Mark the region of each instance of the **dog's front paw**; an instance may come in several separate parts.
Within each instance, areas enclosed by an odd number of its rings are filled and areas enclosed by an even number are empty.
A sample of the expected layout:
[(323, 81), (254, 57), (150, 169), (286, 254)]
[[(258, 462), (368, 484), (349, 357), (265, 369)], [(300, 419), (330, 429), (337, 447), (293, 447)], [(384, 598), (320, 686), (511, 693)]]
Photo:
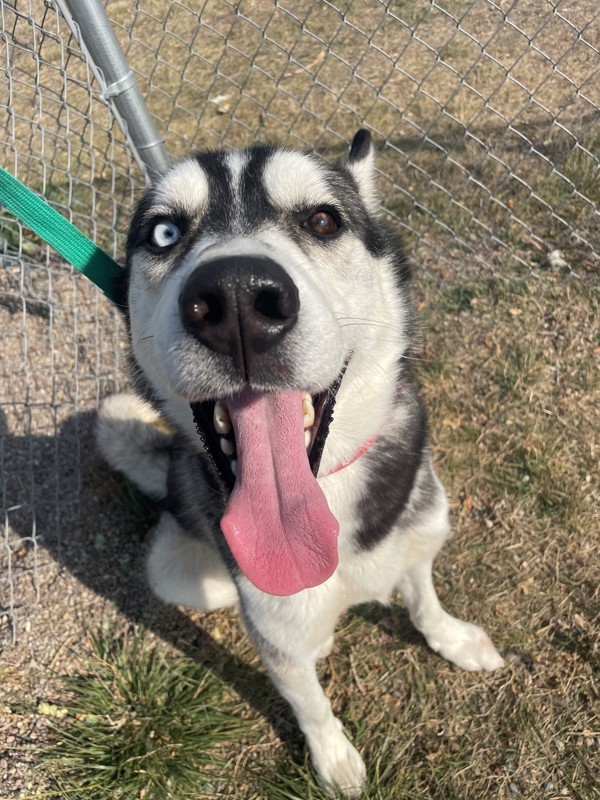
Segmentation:
[(366, 780), (366, 768), (360, 755), (340, 729), (335, 737), (328, 737), (327, 743), (318, 750), (313, 748), (311, 751), (312, 761), (320, 783), (327, 792), (332, 796), (341, 791), (346, 797), (353, 798), (360, 797)]
[(503, 666), (505, 662), (494, 646), (488, 635), (480, 628), (474, 625), (452, 617), (448, 617), (442, 629), (430, 634), (426, 637), (431, 648), (445, 658), (463, 669), (470, 671), (486, 670), (492, 671)]

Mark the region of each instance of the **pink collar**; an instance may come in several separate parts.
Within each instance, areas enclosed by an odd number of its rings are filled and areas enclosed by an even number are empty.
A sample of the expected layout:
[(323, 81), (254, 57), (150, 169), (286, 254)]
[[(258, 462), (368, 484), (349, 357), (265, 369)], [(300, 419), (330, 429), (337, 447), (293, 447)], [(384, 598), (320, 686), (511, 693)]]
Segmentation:
[(355, 462), (365, 454), (379, 437), (379, 433), (377, 433), (361, 446), (361, 448), (348, 460), (330, 470), (330, 471), (319, 477), (327, 477), (336, 473), (349, 466)]
[[(366, 441), (354, 455), (350, 459), (335, 467), (323, 475), (319, 475), (319, 477), (327, 477), (336, 473), (356, 462), (359, 459), (367, 452), (380, 436), (380, 432), (379, 432)], [(396, 388), (397, 396), (401, 391), (401, 384), (399, 382)]]

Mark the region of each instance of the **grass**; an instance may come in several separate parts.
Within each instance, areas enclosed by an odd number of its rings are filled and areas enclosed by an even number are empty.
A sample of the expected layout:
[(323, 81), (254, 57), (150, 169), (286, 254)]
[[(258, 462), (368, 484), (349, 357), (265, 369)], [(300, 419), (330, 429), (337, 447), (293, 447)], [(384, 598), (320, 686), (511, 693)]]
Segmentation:
[(62, 723), (53, 726), (53, 734), (47, 747), (43, 767), (52, 795), (58, 798), (88, 797), (98, 800), (131, 800), (139, 798), (162, 800), (173, 797), (200, 798), (215, 796), (227, 763), (222, 746), (242, 736), (249, 726), (240, 715), (223, 708), (223, 686), (210, 671), (191, 661), (169, 658), (143, 636), (119, 639), (106, 632), (91, 639), (91, 652), (80, 674), (64, 680), (65, 704), (53, 714), (64, 718)]

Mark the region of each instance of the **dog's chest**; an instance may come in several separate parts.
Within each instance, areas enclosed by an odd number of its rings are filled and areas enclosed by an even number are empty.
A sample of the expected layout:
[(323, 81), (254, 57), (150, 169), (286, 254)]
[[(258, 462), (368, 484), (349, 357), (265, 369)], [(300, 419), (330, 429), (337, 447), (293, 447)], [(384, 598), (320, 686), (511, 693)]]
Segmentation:
[(351, 553), (346, 553), (343, 548), (340, 553), (340, 562), (336, 576), (343, 605), (342, 611), (353, 605), (368, 602), (388, 603), (391, 595), (395, 590), (402, 567), (406, 560), (405, 543), (398, 531), (392, 531), (384, 540), (371, 550), (357, 550)]

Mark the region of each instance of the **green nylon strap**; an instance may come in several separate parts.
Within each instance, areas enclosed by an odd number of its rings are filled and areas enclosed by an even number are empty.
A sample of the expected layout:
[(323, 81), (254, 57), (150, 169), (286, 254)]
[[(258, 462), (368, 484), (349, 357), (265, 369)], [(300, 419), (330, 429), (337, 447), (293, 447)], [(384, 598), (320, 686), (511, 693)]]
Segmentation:
[(47, 203), (4, 169), (0, 166), (0, 203), (23, 222), (30, 229), (60, 254), (63, 258), (97, 285), (112, 302), (116, 302), (116, 288), (123, 270), (113, 259)]

